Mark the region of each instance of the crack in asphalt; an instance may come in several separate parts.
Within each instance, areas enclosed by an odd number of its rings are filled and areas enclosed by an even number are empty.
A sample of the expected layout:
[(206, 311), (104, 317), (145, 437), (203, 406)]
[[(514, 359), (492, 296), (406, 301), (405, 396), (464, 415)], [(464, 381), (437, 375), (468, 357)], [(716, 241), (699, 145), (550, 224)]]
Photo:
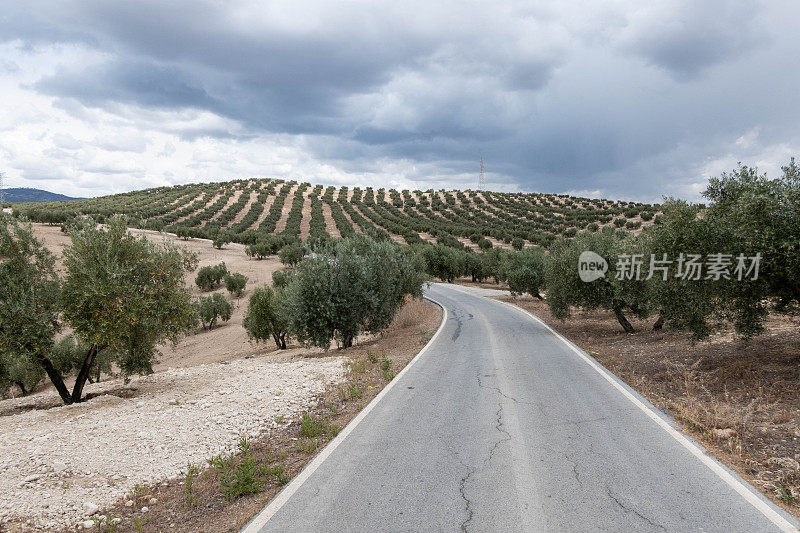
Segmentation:
[[(457, 312), (453, 312), (453, 317), (456, 321), (457, 324), (456, 329), (453, 334), (451, 339), (453, 342), (457, 340), (461, 333), (463, 322), (464, 315)], [(470, 321), (474, 318), (472, 314), (468, 314), (467, 316)]]
[[(521, 401), (515, 398), (504, 393), (499, 387), (486, 385), (482, 383), (480, 371), (477, 374), (477, 379), (479, 387), (482, 388), (492, 390), (496, 392), (506, 399), (510, 400), (516, 404), (521, 404), (534, 405), (530, 402)], [(482, 377), (495, 377), (495, 374), (487, 374)]]
[(635, 509), (626, 505), (618, 498), (612, 493), (610, 487), (606, 485), (605, 488), (608, 496), (626, 513), (632, 513), (639, 518), (652, 526), (664, 531), (668, 530), (662, 525), (645, 516), (639, 512)]
[(474, 513), (471, 500), (466, 496), (466, 484), (470, 477), (477, 471), (477, 467), (471, 467), (464, 462), (453, 447), (445, 440), (440, 435), (438, 438), (451, 454), (463, 467), (467, 469), (467, 473), (462, 477), (459, 483), (459, 491), (461, 496), (464, 501), (467, 514), (467, 518), (461, 525), (461, 530), (466, 533), (468, 524), (472, 520)]
[(473, 468), (460, 480), (460, 492), (461, 496), (465, 503), (465, 507), (467, 514), (467, 518), (461, 525), (461, 530), (465, 533), (467, 532), (467, 528), (473, 517), (474, 513), (472, 509), (472, 503), (466, 494), (466, 484), (468, 480), (471, 476), (477, 469)]
[[(500, 445), (511, 440), (511, 435), (505, 428), (503, 420), (503, 408), (502, 399), (498, 399), (498, 407), (495, 416), (496, 417), (495, 430), (505, 435), (495, 442), (489, 450), (483, 466), (488, 465), (492, 460), (496, 452)], [(467, 514), (467, 518), (461, 525), (461, 530), (466, 533), (469, 525), (474, 515), (471, 500), (467, 497), (466, 490), (466, 485), (469, 479), (477, 470), (477, 468), (473, 468), (461, 479), (460, 488), (461, 495), (464, 501)], [(482, 382), (480, 371), (476, 375), (479, 387), (497, 392), (500, 396), (516, 403), (516, 399), (507, 395), (497, 387), (488, 386)], [(466, 466), (463, 462), (459, 459), (462, 465)]]

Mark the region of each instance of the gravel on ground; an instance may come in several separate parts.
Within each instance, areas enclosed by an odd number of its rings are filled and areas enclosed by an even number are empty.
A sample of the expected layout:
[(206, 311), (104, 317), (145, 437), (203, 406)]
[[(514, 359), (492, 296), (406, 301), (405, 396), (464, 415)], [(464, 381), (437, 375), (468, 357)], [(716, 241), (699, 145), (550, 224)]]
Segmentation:
[(240, 437), (256, 438), (290, 421), (315, 404), (325, 389), (344, 380), (346, 370), (343, 357), (296, 358), (276, 363), (261, 357), (168, 370), (133, 379), (127, 385), (117, 379), (87, 386), (88, 402), (42, 410), (41, 406), (53, 404), (53, 391), (0, 402), (0, 412), (15, 413), (0, 417), (0, 531), (7, 523), (23, 524), (39, 530), (76, 525), (89, 519), (97, 509), (106, 507), (135, 490), (136, 484), (149, 484), (182, 475), (188, 464), (201, 464), (217, 454), (233, 452)]

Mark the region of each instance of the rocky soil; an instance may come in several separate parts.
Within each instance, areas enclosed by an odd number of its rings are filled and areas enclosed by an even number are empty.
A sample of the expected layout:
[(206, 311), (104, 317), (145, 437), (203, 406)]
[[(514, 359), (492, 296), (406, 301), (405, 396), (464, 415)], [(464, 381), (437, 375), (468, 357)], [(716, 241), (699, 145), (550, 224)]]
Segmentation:
[(201, 464), (216, 454), (232, 452), (241, 436), (254, 438), (288, 422), (316, 403), (316, 398), (328, 387), (342, 381), (346, 371), (342, 357), (299, 359), (277, 362), (261, 357), (170, 370), (135, 379), (125, 386), (120, 379), (87, 386), (87, 394), (92, 398), (81, 404), (42, 409), (54, 403), (54, 391), (0, 402), (0, 413), (14, 413), (0, 416), (0, 529), (49, 529), (61, 526), (80, 526), (100, 507), (105, 507), (134, 491), (137, 484), (148, 484), (181, 475), (188, 464)]

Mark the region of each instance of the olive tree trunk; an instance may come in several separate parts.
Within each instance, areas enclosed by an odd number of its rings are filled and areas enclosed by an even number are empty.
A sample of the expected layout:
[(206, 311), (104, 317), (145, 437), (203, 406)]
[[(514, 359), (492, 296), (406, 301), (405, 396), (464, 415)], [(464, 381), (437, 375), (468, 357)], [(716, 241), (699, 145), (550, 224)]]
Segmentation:
[(613, 310), (618, 321), (625, 331), (625, 332), (630, 334), (635, 332), (635, 330), (631, 324), (627, 319), (624, 314), (620, 305), (616, 305)]

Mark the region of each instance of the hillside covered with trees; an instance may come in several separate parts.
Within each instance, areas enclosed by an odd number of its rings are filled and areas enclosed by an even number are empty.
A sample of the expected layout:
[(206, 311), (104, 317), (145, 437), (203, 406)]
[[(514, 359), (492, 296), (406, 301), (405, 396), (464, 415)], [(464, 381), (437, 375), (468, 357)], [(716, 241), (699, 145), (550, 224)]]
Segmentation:
[(134, 227), (170, 232), (189, 237), (223, 238), (228, 242), (252, 244), (267, 235), (278, 235), (290, 240), (312, 240), (366, 233), (408, 244), (435, 242), (460, 248), (487, 249), (495, 246), (521, 248), (527, 244), (547, 246), (558, 236), (571, 237), (583, 230), (596, 231), (604, 225), (635, 230), (652, 223), (659, 210), (657, 205), (534, 193), (503, 193), (484, 191), (406, 190), (313, 186), (309, 183), (264, 179), (243, 179), (227, 182), (179, 185), (74, 201), (15, 205), (14, 211), (38, 222), (63, 223), (79, 215), (89, 215), (100, 221), (117, 214), (127, 215)]

